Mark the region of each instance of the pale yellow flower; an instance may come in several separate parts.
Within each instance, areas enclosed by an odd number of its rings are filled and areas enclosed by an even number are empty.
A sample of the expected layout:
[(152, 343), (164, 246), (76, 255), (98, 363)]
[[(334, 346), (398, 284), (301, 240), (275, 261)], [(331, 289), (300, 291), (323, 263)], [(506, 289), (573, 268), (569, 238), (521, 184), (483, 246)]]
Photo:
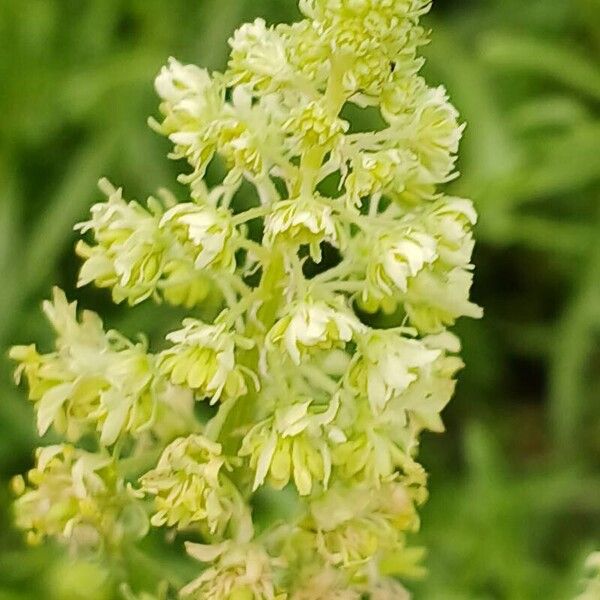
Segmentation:
[(165, 213), (160, 222), (160, 227), (168, 230), (178, 237), (181, 243), (188, 246), (189, 252), (194, 258), (194, 267), (199, 270), (207, 268), (217, 269), (221, 268), (230, 272), (235, 269), (235, 231), (231, 221), (230, 212), (224, 209), (215, 208), (209, 205), (202, 206), (190, 203), (176, 205)]
[[(32, 544), (37, 544), (48, 536), (55, 537), (75, 548), (97, 549), (103, 545), (118, 542), (123, 535), (144, 536), (147, 526), (145, 516), (134, 495), (121, 480), (115, 479), (114, 462), (107, 453), (93, 454), (64, 444), (39, 448), (36, 453), (36, 465), (27, 475), (27, 487), (24, 479), (19, 477), (13, 483), (13, 488), (21, 494), (15, 503), (16, 521), (20, 528), (27, 530), (27, 539)], [(128, 518), (128, 523), (119, 521)]]
[(334, 444), (344, 439), (342, 432), (331, 424), (340, 406), (335, 398), (328, 407), (313, 406), (310, 399), (277, 409), (274, 416), (254, 426), (245, 437), (240, 452), (240, 457), (249, 456), (251, 466), (255, 472), (254, 489), (258, 489), (267, 479), (276, 489), (281, 489), (287, 485), (292, 478), (300, 496), (311, 494), (315, 480), (327, 487), (331, 472), (331, 457), (330, 444)]
[(154, 497), (155, 511), (150, 522), (155, 526), (175, 526), (179, 529), (185, 529), (191, 526), (205, 524), (210, 534), (221, 536), (225, 533), (231, 521), (235, 519), (237, 528), (247, 529), (252, 526), (248, 523), (249, 515), (242, 498), (225, 473), (231, 470), (231, 466), (223, 455), (221, 445), (210, 440), (201, 435), (195, 434), (185, 438), (179, 438), (170, 444), (163, 452), (155, 469), (142, 476), (140, 480), (142, 491)]
[(275, 28), (267, 26), (264, 19), (258, 18), (252, 23), (245, 24), (236, 30), (229, 42), (231, 52), (226, 75), (233, 85), (248, 84), (261, 91), (266, 91), (272, 88), (277, 88), (279, 83), (288, 83), (292, 81), (295, 74), (288, 61), (286, 44)]
[(254, 544), (235, 544), (231, 542), (211, 546), (187, 543), (186, 548), (191, 557), (205, 563), (213, 563), (201, 575), (183, 588), (180, 593), (182, 598), (193, 600), (285, 600), (285, 595), (278, 592), (273, 580), (273, 561), (260, 545)]
[(79, 275), (78, 285), (82, 286), (93, 282), (100, 287), (111, 287), (115, 302), (126, 300), (131, 304), (136, 304), (155, 294), (166, 260), (166, 241), (159, 231), (158, 225), (160, 210), (157, 204), (149, 203), (153, 211), (147, 209), (135, 202), (124, 202), (121, 189), (113, 190), (106, 182), (103, 186), (109, 194), (108, 200), (94, 205), (91, 210), (92, 218), (75, 226), (83, 233), (92, 232), (96, 245), (91, 246), (81, 241), (77, 246), (77, 253), (85, 259)]
[(289, 308), (284, 317), (277, 322), (268, 334), (268, 342), (282, 347), (296, 364), (300, 364), (302, 354), (308, 351), (318, 349), (330, 349), (336, 347), (342, 347), (353, 338), (355, 332), (365, 330), (364, 326), (360, 322), (343, 303), (329, 303), (308, 299)]
[(373, 332), (364, 336), (360, 341), (357, 356), (349, 374), (350, 382), (366, 396), (374, 413), (380, 412), (393, 397), (403, 393), (409, 386), (420, 377), (439, 355), (440, 351), (430, 349), (421, 341), (407, 337), (396, 331), (389, 330)]
[(183, 320), (183, 328), (167, 335), (167, 339), (174, 345), (162, 352), (159, 358), (159, 368), (175, 385), (186, 385), (200, 395), (209, 398), (211, 403), (217, 402), (223, 394), (229, 397), (236, 397), (245, 393), (247, 389), (243, 374), (236, 364), (235, 351), (236, 345), (235, 336), (224, 323), (209, 325), (192, 318)]
[(267, 246), (272, 246), (277, 242), (292, 246), (309, 245), (312, 259), (320, 263), (321, 257), (320, 243), (326, 241), (339, 248), (341, 242), (341, 232), (332, 208), (320, 199), (300, 199), (280, 201), (276, 204), (265, 220), (264, 242)]
[(102, 444), (111, 445), (124, 433), (138, 434), (152, 425), (165, 388), (156, 376), (153, 357), (147, 354), (145, 344), (134, 344), (115, 332), (104, 332), (100, 318), (94, 313), (85, 310), (79, 322), (76, 313), (76, 303), (69, 303), (61, 290), (55, 289), (53, 301), (44, 303), (44, 310), (59, 335), (55, 352), (43, 355), (39, 354), (34, 346), (18, 346), (11, 349), (10, 356), (20, 363), (15, 374), (17, 382), (24, 373), (29, 385), (29, 396), (36, 406), (38, 432), (43, 436), (52, 425), (70, 440), (76, 440), (89, 431), (99, 430)]

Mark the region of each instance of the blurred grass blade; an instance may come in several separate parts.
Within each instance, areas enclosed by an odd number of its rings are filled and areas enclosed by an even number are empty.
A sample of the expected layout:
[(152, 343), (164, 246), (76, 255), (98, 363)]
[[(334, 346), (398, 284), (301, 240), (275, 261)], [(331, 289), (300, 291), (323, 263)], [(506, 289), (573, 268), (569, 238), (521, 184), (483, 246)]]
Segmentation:
[(65, 247), (65, 241), (70, 238), (73, 225), (83, 214), (86, 206), (90, 205), (95, 193), (97, 180), (101, 176), (114, 149), (116, 140), (112, 135), (94, 141), (83, 148), (73, 161), (54, 197), (45, 204), (45, 209), (36, 222), (29, 240), (25, 244), (24, 258), (12, 256), (15, 263), (19, 265), (19, 271), (14, 274), (11, 287), (12, 293), (6, 296), (3, 317), (0, 321), (0, 347), (5, 347), (7, 335), (18, 320), (17, 316), (23, 308), (23, 304), (36, 288), (46, 283)]
[(556, 96), (545, 95), (523, 103), (516, 108), (511, 116), (511, 123), (514, 128), (522, 132), (526, 131), (539, 130), (542, 134), (546, 128), (561, 128), (581, 125), (591, 118), (591, 114), (584, 103), (575, 98), (564, 96)]
[(223, 68), (227, 49), (223, 42), (228, 39), (236, 27), (242, 23), (250, 8), (254, 3), (250, 0), (212, 0), (208, 2), (204, 2), (201, 11), (204, 22), (210, 23), (210, 27), (205, 28), (197, 46), (197, 55), (203, 65), (213, 68)]
[(544, 217), (511, 213), (501, 231), (501, 239), (493, 240), (497, 243), (504, 245), (519, 244), (528, 248), (545, 252), (562, 257), (583, 257), (588, 255), (590, 246), (594, 243), (596, 232), (594, 227), (589, 225), (566, 222), (561, 222)]
[[(15, 274), (19, 273), (21, 256), (17, 250), (22, 247), (19, 213), (22, 201), (18, 193), (17, 184), (12, 174), (8, 169), (3, 169), (0, 173), (0, 211), (0, 275), (3, 281), (9, 282), (15, 280)], [(0, 294), (0, 314), (5, 314), (6, 306), (12, 304), (11, 296), (16, 292), (14, 284), (4, 287)]]
[(46, 205), (46, 209), (39, 219), (32, 233), (25, 259), (25, 287), (28, 292), (45, 281), (52, 270), (64, 247), (65, 239), (70, 238), (74, 223), (80, 218), (97, 194), (96, 183), (103, 173), (117, 141), (114, 136), (108, 135), (99, 139), (95, 139), (74, 158), (68, 171), (52, 200)]
[[(597, 307), (600, 303), (600, 222), (596, 229), (595, 249), (588, 264), (582, 264), (582, 274), (579, 287), (559, 326), (555, 340), (550, 375), (550, 417), (560, 461), (568, 461), (577, 456), (580, 449), (579, 440), (585, 417), (588, 398), (586, 394), (585, 371), (588, 357), (594, 346), (594, 326)], [(597, 401), (598, 389), (595, 393)]]
[(564, 47), (557, 42), (551, 42), (531, 37), (512, 34), (493, 33), (484, 37), (481, 46), (484, 59), (491, 65), (511, 70), (521, 70), (527, 73), (551, 78), (560, 83), (600, 101), (600, 70), (596, 64), (577, 51)]
[(562, 136), (548, 136), (529, 150), (530, 161), (518, 178), (513, 181), (512, 197), (518, 202), (541, 200), (550, 195), (575, 193), (600, 180), (600, 122), (585, 123)]
[[(153, 81), (164, 61), (163, 54), (138, 51), (118, 54), (92, 71), (84, 70), (74, 73), (67, 78), (61, 91), (63, 103), (69, 107), (72, 117), (79, 118), (88, 116), (89, 112), (106, 102), (110, 102), (112, 96), (123, 92), (130, 96), (134, 85), (138, 89), (150, 89)], [(143, 121), (143, 115), (135, 115), (139, 122)]]

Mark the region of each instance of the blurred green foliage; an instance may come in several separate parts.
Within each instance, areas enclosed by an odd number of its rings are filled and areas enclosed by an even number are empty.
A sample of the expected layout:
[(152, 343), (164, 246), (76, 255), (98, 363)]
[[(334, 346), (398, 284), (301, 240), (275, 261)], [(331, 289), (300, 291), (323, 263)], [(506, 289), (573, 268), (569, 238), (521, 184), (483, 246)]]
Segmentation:
[[(460, 324), (467, 364), (456, 397), (446, 413), (447, 434), (424, 438), (423, 456), (431, 474), (431, 498), (423, 514), (423, 529), (414, 543), (427, 545), (429, 578), (411, 585), (418, 600), (568, 598), (575, 593), (585, 553), (600, 547), (600, 101), (600, 0), (438, 0), (427, 23), (434, 29), (425, 71), (431, 83), (445, 83), (468, 125), (461, 154), (462, 177), (449, 191), (474, 198), (480, 211), (475, 298), (486, 310), (484, 321)], [(271, 21), (291, 19), (296, 13), (293, 0), (1, 0), (0, 5), (0, 241), (0, 348), (33, 340), (47, 346), (50, 341), (38, 307), (54, 282), (129, 334), (141, 329), (156, 337), (178, 318), (145, 304), (133, 310), (111, 307), (104, 292), (74, 292), (77, 262), (72, 255), (72, 226), (98, 197), (95, 181), (104, 174), (125, 187), (127, 197), (143, 197), (165, 184), (182, 194), (175, 181), (176, 167), (165, 159), (169, 144), (146, 128), (145, 117), (157, 111), (151, 80), (169, 55), (215, 68), (224, 66), (227, 38), (238, 23), (260, 15)], [(9, 363), (2, 358), (0, 416), (0, 600), (21, 600), (37, 598), (109, 600), (114, 596), (92, 564), (73, 568), (55, 548), (27, 549), (10, 525), (9, 477), (28, 468), (36, 441), (32, 416), (22, 391), (12, 387)], [(171, 556), (157, 555), (155, 564), (130, 556), (135, 581), (146, 582), (175, 567)]]

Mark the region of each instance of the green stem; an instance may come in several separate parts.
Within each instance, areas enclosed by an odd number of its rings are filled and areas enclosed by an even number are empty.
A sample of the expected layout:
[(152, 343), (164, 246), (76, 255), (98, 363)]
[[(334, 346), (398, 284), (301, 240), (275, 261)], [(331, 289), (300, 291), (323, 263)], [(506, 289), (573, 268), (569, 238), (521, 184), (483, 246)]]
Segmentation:
[(339, 291), (353, 293), (358, 292), (363, 290), (365, 286), (365, 280), (357, 280), (355, 281), (335, 281), (327, 282), (321, 285), (321, 288), (332, 292)]
[(335, 266), (314, 276), (310, 281), (314, 284), (321, 284), (336, 279), (340, 279), (346, 276), (352, 272), (354, 266), (349, 260), (344, 260)]
[(270, 212), (271, 208), (270, 206), (258, 206), (247, 210), (232, 217), (232, 225), (237, 226), (252, 220), (263, 217)]
[[(351, 56), (344, 54), (331, 56), (331, 69), (330, 76), (325, 96), (326, 107), (332, 119), (337, 118), (347, 99), (347, 95), (343, 86), (343, 78), (350, 64)], [(302, 157), (300, 170), (302, 174), (301, 195), (305, 197), (311, 196), (314, 188), (318, 180), (318, 175), (328, 150), (318, 146), (316, 146), (305, 152)]]
[[(257, 293), (257, 298), (262, 300), (262, 305), (257, 314), (257, 320), (249, 324), (244, 334), (248, 338), (252, 339), (270, 329), (274, 323), (279, 309), (283, 301), (283, 291), (279, 283), (284, 279), (285, 271), (284, 258), (282, 252), (276, 248), (272, 252), (269, 263), (265, 268)], [(232, 401), (223, 403), (215, 419), (217, 424), (213, 429), (227, 454), (236, 454), (241, 442), (241, 437), (238, 433), (244, 430), (253, 423), (256, 413), (256, 405), (258, 397), (258, 393), (253, 384), (249, 382), (248, 391), (244, 396)], [(256, 346), (240, 353), (238, 357), (238, 364), (249, 369), (254, 372), (258, 371), (260, 355)]]

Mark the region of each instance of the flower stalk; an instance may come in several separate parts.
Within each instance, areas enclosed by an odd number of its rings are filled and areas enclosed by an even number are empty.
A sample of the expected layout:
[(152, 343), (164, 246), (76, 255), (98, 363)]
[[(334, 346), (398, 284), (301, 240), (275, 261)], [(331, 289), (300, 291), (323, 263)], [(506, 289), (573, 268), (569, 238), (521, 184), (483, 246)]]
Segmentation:
[[(54, 350), (44, 355), (33, 345), (12, 348), (17, 379), (26, 378), (41, 437), (51, 428), (65, 443), (41, 449), (29, 477), (15, 479), (17, 521), (33, 544), (53, 536), (81, 553), (104, 554), (108, 548), (134, 546), (154, 527), (185, 539), (188, 553), (202, 564), (197, 577), (180, 590), (181, 598), (219, 600), (390, 599), (408, 597), (397, 578), (421, 575), (420, 550), (410, 547), (410, 534), (419, 528), (418, 507), (427, 499), (427, 475), (417, 459), (421, 431), (444, 431), (440, 413), (453, 394), (461, 343), (448, 329), (462, 316), (479, 317), (482, 310), (469, 300), (475, 212), (470, 201), (448, 196), (438, 187), (452, 179), (462, 126), (443, 88), (429, 88), (421, 76), (418, 50), (427, 38), (418, 20), (430, 8), (429, 0), (299, 0), (304, 19), (290, 25), (267, 26), (261, 18), (236, 30), (230, 41), (231, 55), (226, 72), (214, 73), (170, 59), (156, 79), (162, 119), (150, 125), (173, 142), (172, 158), (186, 160), (190, 170), (179, 178), (189, 189), (183, 203), (166, 194), (142, 204), (124, 199), (122, 191), (102, 181), (107, 200), (92, 206), (90, 219), (76, 227), (87, 238), (76, 247), (83, 260), (79, 284), (109, 288), (116, 303), (158, 302), (166, 312), (173, 306), (186, 308), (190, 315), (160, 343), (134, 342), (104, 327), (97, 314), (78, 311), (59, 289), (43, 307), (58, 336)], [(355, 132), (345, 116), (348, 105), (378, 111), (384, 126)], [(284, 504), (289, 505), (288, 519), (256, 514), (261, 503)], [(226, 177), (210, 189), (205, 171), (216, 161), (225, 167)], [(214, 320), (199, 319), (203, 304), (220, 303)], [(198, 402), (214, 408), (202, 419), (194, 409)], [(247, 185), (255, 187), (253, 203), (248, 204)], [(127, 581), (120, 582), (127, 598), (133, 597)]]

